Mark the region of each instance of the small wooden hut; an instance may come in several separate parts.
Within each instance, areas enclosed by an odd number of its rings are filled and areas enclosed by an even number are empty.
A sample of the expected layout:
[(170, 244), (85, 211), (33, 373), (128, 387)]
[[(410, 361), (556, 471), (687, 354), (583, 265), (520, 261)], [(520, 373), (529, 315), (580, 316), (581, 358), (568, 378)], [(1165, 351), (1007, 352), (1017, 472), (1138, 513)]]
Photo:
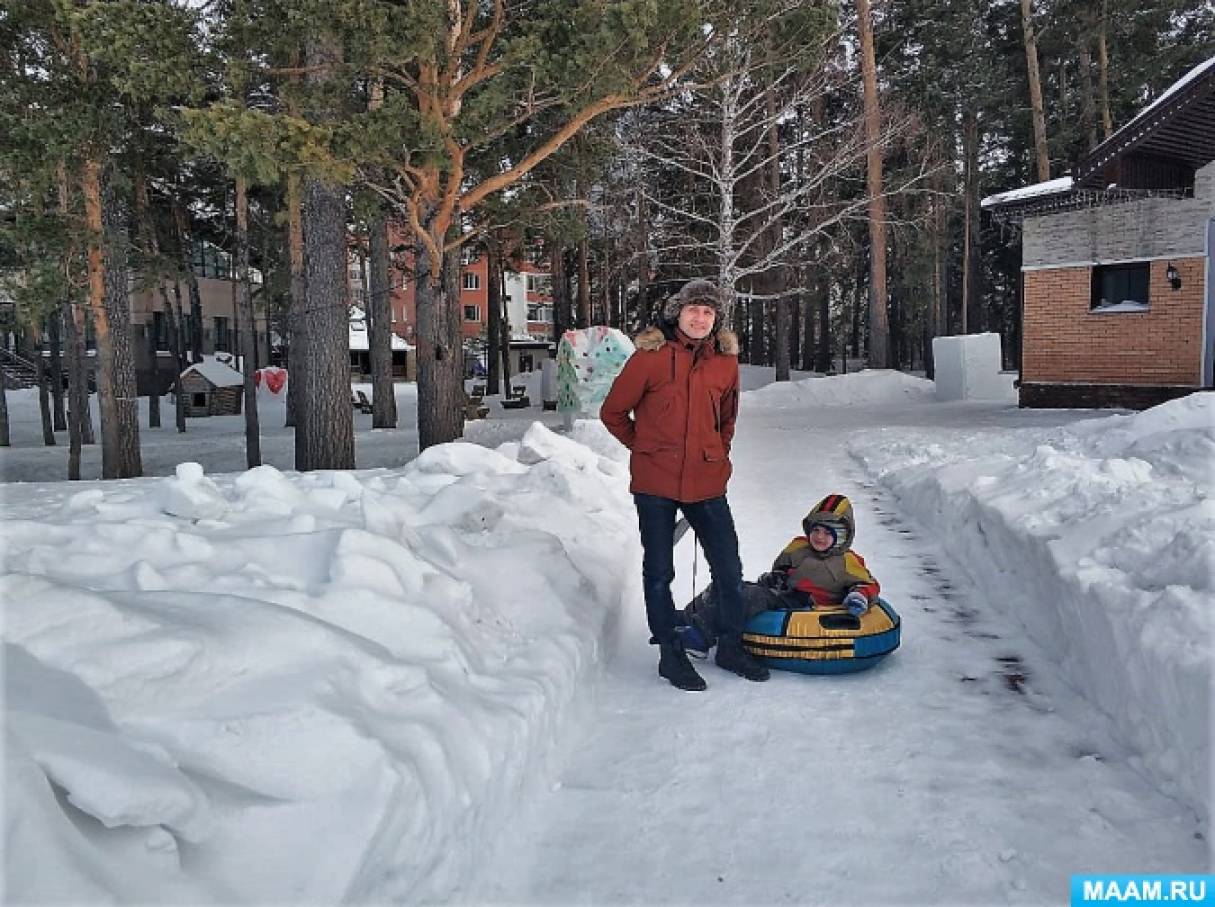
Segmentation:
[(240, 415), (242, 407), (244, 375), (229, 366), (212, 359), (205, 359), (185, 370), (180, 377), (185, 403), (185, 413), (187, 417), (202, 417), (216, 415)]

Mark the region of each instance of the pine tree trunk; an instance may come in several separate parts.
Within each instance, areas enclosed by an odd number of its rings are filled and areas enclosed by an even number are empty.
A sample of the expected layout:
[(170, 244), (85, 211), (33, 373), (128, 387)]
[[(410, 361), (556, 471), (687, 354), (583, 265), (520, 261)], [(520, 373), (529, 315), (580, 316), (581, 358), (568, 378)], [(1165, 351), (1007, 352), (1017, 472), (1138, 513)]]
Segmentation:
[[(588, 328), (592, 322), (591, 309), (591, 303), (589, 257), (589, 243), (585, 234), (578, 244), (578, 287), (576, 328)], [(589, 225), (584, 225), (584, 230), (589, 229)]]
[(302, 395), (307, 367), (303, 351), (305, 345), (303, 312), (306, 303), (307, 285), (304, 250), (303, 205), (300, 175), (293, 171), (287, 177), (288, 241), (290, 276), (290, 300), (287, 318), (286, 341), (287, 355), (285, 360), (288, 376), (285, 427), (296, 427), (302, 419), (307, 402)]
[(569, 325), (569, 286), (566, 276), (564, 250), (554, 237), (548, 239), (550, 275), (552, 285), (553, 339), (554, 344), (558, 344)]
[(1081, 112), (1081, 123), (1086, 142), (1085, 151), (1090, 151), (1098, 144), (1094, 92), (1092, 73), (1092, 59), (1088, 44), (1088, 35), (1087, 30), (1083, 30), (1080, 39), (1081, 44), (1078, 55), (1081, 74), (1082, 105)]
[(34, 350), (34, 355), (43, 441), (45, 446), (57, 446), (53, 428), (49, 390), (49, 378), (43, 353), (44, 342), (42, 332), (38, 330), (34, 330), (31, 337)]
[(1100, 7), (1099, 27), (1097, 33), (1099, 76), (1099, 88), (1103, 138), (1108, 138), (1114, 133), (1114, 128), (1110, 105), (1109, 86), (1109, 64), (1107, 44), (1108, 12), (1106, 0), (1102, 0)]
[[(461, 438), (463, 431), (463, 357), (458, 300), (460, 263), (458, 250), (445, 255), (437, 262), (432, 259), (431, 244), (423, 243), (416, 261), (416, 298), (418, 329), (418, 410), (419, 450)], [(424, 228), (429, 228), (434, 218), (434, 210), (425, 210), (421, 222)], [(441, 234), (431, 239), (435, 248), (443, 249), (445, 236)]]
[(62, 335), (62, 321), (58, 312), (52, 312), (48, 319), (48, 337), (50, 349), (49, 364), (50, 381), (53, 409), (53, 425), (55, 431), (64, 431), (66, 427), (62, 357), (61, 353), (63, 340)]
[(503, 350), (509, 348), (508, 342), (504, 345), (502, 299), (502, 285), (497, 275), (500, 271), (500, 255), (497, 241), (491, 240), (487, 246), (487, 327), (487, 385), (486, 390), (489, 395), (498, 395), (500, 386), (499, 380), (503, 370)]
[(1020, 0), (1021, 16), (1027, 67), (1027, 73), (1031, 110), (1036, 162), (1039, 182), (1044, 182), (1050, 179), (1049, 155), (1045, 128), (1044, 109), (1036, 43), (1034, 32), (1032, 0)]
[(971, 106), (962, 115), (962, 331), (963, 335), (971, 333), (971, 315), (974, 305), (974, 253), (972, 246), (974, 235), (974, 212), (971, 208), (971, 183), (975, 180), (978, 167), (978, 116)]
[(1, 374), (0, 376), (0, 447), (7, 447), (11, 446), (9, 421), (7, 399), (7, 382)]
[[(764, 303), (757, 300), (753, 297), (748, 301), (749, 317), (748, 343), (749, 349), (748, 363), (755, 365), (768, 365), (765, 338), (765, 323), (766, 307)], [(748, 287), (753, 295), (756, 290), (756, 281), (753, 276), (748, 282)]]
[(857, 0), (862, 63), (865, 129), (867, 146), (867, 180), (870, 256), (868, 365), (874, 368), (885, 368), (889, 366), (889, 330), (887, 313), (886, 266), (886, 217), (883, 190), (883, 157), (879, 100), (877, 90), (875, 54), (869, 0)]
[(392, 285), (387, 216), (378, 209), (369, 222), (369, 289), (367, 309), (369, 324), (369, 354), (372, 373), (372, 428), (396, 428), (398, 419), (392, 361)]
[(930, 200), (933, 229), (932, 242), (933, 257), (932, 272), (932, 297), (926, 323), (926, 340), (924, 353), (926, 377), (931, 381), (936, 373), (931, 341), (941, 332), (944, 299), (942, 270), (943, 264), (943, 246), (946, 241), (943, 197), (939, 194)]
[(180, 281), (174, 283), (174, 292), (175, 308), (170, 304), (167, 293), (162, 289), (162, 300), (167, 322), (170, 348), (174, 364), (174, 378), (172, 383), (175, 409), (175, 424), (178, 432), (183, 434), (187, 430), (184, 395), (181, 376), (186, 366), (186, 356), (184, 346), (184, 331), (182, 330)]
[(68, 378), (68, 406), (67, 419), (69, 436), (68, 480), (78, 480), (82, 477), (80, 471), (81, 449), (84, 443), (91, 443), (92, 430), (88, 399), (88, 375), (85, 367), (84, 344), (84, 315), (80, 306), (65, 301), (62, 306), (66, 331)]
[(110, 333), (109, 318), (106, 302), (106, 278), (103, 245), (104, 229), (100, 162), (94, 158), (84, 161), (81, 174), (87, 226), (89, 233), (88, 250), (89, 305), (93, 318), (96, 343), (96, 381), (101, 422), (102, 444), (103, 478), (118, 478), (119, 436), (120, 421), (116, 407), (113, 374), (114, 349)]
[(816, 316), (815, 289), (812, 276), (813, 270), (804, 260), (799, 267), (798, 285), (804, 288), (799, 295), (801, 318), (799, 330), (801, 335), (799, 355), (797, 359), (799, 369), (803, 371), (813, 371), (816, 352), (815, 323)]
[(294, 349), (307, 361), (302, 390), (307, 406), (296, 427), (296, 468), (302, 471), (321, 469), (355, 469), (352, 407), (350, 403), (349, 320), (347, 302), (346, 206), (344, 189), (310, 177), (304, 180), (304, 223), (307, 299), (300, 319), (304, 343), (293, 342)]
[(799, 293), (788, 297), (786, 302), (790, 313), (790, 322), (788, 340), (786, 347), (790, 368), (801, 368), (800, 353), (802, 334), (802, 314), (805, 307), (805, 302), (803, 294)]
[(65, 301), (62, 305), (67, 346), (68, 402), (67, 420), (69, 439), (68, 480), (79, 480), (82, 442), (82, 412), (87, 420), (87, 387), (82, 390), (85, 379), (82, 366), (80, 344), (80, 324), (78, 320), (78, 307)]
[[(139, 410), (135, 371), (135, 356), (131, 333), (128, 261), (129, 231), (129, 209), (125, 200), (115, 189), (111, 172), (107, 174), (103, 190), (105, 305), (110, 346), (109, 366), (112, 370), (113, 409), (116, 420), (113, 431), (108, 433), (103, 429), (103, 477), (108, 478), (128, 478), (142, 476), (142, 468), (138, 418)], [(114, 460), (110, 469), (106, 467), (105, 448), (113, 446)]]
[(256, 365), (255, 355), (256, 341), (254, 333), (253, 312), (249, 271), (250, 250), (249, 245), (247, 188), (244, 177), (237, 177), (235, 184), (236, 253), (235, 258), (235, 291), (237, 295), (237, 308), (238, 326), (243, 363), (243, 397), (245, 413), (246, 457), (247, 468), (251, 469), (261, 465), (259, 417), (254, 373)]
[[(512, 326), (510, 321), (509, 310), (504, 310), (500, 322), (500, 342), (503, 389), (503, 396), (510, 397), (511, 391), (512, 371), (510, 353), (510, 341), (512, 333)], [(499, 298), (504, 295), (503, 283), (504, 277), (500, 258), (495, 265), (492, 262), (489, 274), (490, 286), (497, 285)]]
[[(852, 309), (851, 328), (851, 342), (852, 358), (859, 358), (861, 346), (862, 322), (862, 288), (865, 284), (865, 273), (873, 274), (867, 257), (858, 261), (859, 266), (854, 287), (854, 297)], [(846, 349), (842, 356), (844, 366), (843, 371), (847, 373), (847, 354)], [(872, 297), (871, 291), (868, 298)]]
[[(795, 337), (792, 326), (792, 309), (797, 301), (784, 295), (788, 282), (784, 266), (776, 265), (767, 271), (768, 294), (773, 297), (774, 315), (774, 350), (775, 380), (786, 382), (790, 380), (790, 353), (791, 339)], [(779, 198), (781, 190), (780, 157), (780, 138), (776, 123), (778, 112), (775, 91), (769, 86), (765, 91), (765, 113), (769, 124), (766, 137), (768, 159), (766, 169), (767, 191), (773, 201)], [(768, 254), (772, 255), (779, 246), (783, 235), (783, 218), (775, 217), (769, 228), (769, 237), (767, 241)]]
[(153, 326), (149, 324), (146, 331), (146, 339), (151, 366), (148, 390), (148, 406), (149, 428), (161, 428), (160, 393), (160, 385), (157, 354), (157, 339)]
[(642, 325), (650, 317), (647, 309), (649, 290), (648, 210), (643, 185), (638, 192), (637, 204), (638, 208), (638, 234), (637, 238), (639, 253), (637, 279), (636, 311), (631, 315), (625, 311), (622, 329), (627, 331), (630, 325)]
[[(148, 197), (146, 176), (141, 165), (137, 169), (134, 190), (137, 226), (146, 248), (146, 253), (153, 262), (158, 262), (160, 255), (159, 245), (155, 225), (152, 219)], [(161, 384), (158, 353), (158, 338), (153, 327), (154, 322), (146, 325), (150, 367), (149, 402), (149, 427), (157, 428), (161, 427), (160, 397), (161, 393)], [(158, 286), (163, 308), (168, 313), (168, 297), (162, 280)]]
[(201, 299), (197, 276), (193, 266), (193, 242), (185, 209), (180, 203), (174, 202), (174, 218), (178, 235), (179, 248), (181, 257), (180, 266), (185, 276), (190, 307), (190, 318), (184, 324), (183, 336), (191, 364), (201, 362), (203, 357), (203, 329)]
[(964, 165), (964, 219), (961, 330), (963, 335), (980, 331), (977, 271), (979, 228), (979, 202), (978, 183), (979, 173), (977, 112), (969, 107), (964, 114), (963, 143)]
[(830, 325), (830, 297), (831, 287), (829, 279), (824, 275), (821, 288), (818, 295), (818, 319), (819, 323), (816, 371), (826, 374), (833, 371), (833, 358)]

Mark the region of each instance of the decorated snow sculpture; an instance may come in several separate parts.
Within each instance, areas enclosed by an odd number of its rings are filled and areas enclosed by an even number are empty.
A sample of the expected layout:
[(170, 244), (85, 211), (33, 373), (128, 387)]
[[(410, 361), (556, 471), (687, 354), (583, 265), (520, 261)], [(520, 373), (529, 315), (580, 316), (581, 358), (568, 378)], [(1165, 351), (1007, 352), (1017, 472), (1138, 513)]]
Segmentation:
[(574, 417), (580, 415), (597, 417), (599, 409), (613, 382), (635, 349), (631, 340), (620, 331), (606, 326), (593, 326), (587, 329), (566, 331), (560, 340), (557, 356), (557, 408), (564, 416), (567, 427), (572, 425)]
[(259, 396), (275, 400), (284, 398), (287, 384), (288, 374), (286, 369), (271, 366), (254, 371), (254, 378)]

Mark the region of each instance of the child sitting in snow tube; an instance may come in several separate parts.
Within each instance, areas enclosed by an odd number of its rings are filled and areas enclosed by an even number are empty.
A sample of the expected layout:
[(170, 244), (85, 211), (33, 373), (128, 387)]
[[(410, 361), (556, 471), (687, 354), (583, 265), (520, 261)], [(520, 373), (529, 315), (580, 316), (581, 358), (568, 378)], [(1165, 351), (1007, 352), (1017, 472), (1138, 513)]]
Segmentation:
[[(833, 494), (822, 499), (803, 520), (804, 536), (795, 537), (775, 560), (771, 571), (762, 575), (757, 583), (743, 582), (748, 619), (743, 638), (744, 646), (770, 667), (807, 673), (846, 673), (871, 667), (899, 646), (900, 618), (891, 606), (879, 597), (880, 585), (851, 546), (856, 534), (851, 502), (845, 495)], [(706, 653), (716, 639), (716, 609), (712, 583), (684, 609), (685, 627), (680, 630), (687, 651)]]

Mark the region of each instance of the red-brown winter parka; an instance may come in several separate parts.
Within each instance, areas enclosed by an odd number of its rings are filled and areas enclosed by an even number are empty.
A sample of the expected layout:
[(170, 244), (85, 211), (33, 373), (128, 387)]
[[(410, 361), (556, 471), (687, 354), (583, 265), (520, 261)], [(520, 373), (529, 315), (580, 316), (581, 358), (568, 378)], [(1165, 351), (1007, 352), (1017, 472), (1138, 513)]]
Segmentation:
[(673, 329), (651, 328), (635, 337), (636, 349), (615, 381), (600, 409), (600, 419), (608, 430), (630, 450), (631, 492), (660, 496), (688, 504), (723, 496), (732, 470), (728, 455), (734, 433), (739, 397), (738, 340), (732, 332), (721, 329), (699, 344), (684, 341)]

